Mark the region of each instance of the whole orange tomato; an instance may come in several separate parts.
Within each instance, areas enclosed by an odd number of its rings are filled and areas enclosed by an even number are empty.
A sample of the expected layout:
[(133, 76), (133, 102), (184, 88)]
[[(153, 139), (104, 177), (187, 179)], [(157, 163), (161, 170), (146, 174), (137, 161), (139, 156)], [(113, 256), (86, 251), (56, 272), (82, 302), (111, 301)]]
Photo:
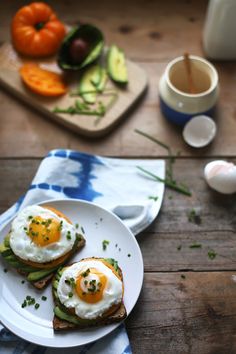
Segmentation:
[(65, 34), (65, 27), (58, 19), (56, 15), (53, 11), (47, 4), (40, 2), (34, 2), (18, 10), (12, 21), (12, 41), (15, 48), (19, 53), (33, 57), (40, 57), (52, 55), (57, 51)]

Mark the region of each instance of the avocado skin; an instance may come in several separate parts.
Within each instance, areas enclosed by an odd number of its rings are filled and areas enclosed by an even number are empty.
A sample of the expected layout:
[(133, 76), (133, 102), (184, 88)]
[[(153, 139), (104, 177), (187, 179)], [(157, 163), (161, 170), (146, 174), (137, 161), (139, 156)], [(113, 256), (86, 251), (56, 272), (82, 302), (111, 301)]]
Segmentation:
[[(78, 71), (82, 69), (91, 64), (99, 58), (102, 52), (104, 45), (104, 38), (103, 34), (100, 29), (90, 24), (82, 24), (71, 29), (64, 39), (58, 54), (58, 64), (61, 69), (66, 70), (74, 70)], [(85, 58), (80, 62), (74, 63), (70, 55), (70, 47), (72, 42), (77, 39), (81, 39), (85, 41), (89, 46), (89, 50)]]
[(108, 73), (111, 79), (117, 83), (122, 85), (126, 85), (128, 82), (128, 78), (127, 69), (125, 61), (125, 55), (123, 51), (115, 45), (112, 45), (109, 49), (108, 51), (107, 62)]

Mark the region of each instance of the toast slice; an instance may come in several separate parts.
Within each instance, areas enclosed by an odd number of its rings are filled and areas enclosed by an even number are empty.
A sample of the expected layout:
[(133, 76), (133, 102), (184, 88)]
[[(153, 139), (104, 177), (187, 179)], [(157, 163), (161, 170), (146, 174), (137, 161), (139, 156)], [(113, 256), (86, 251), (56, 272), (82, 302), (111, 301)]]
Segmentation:
[[(123, 300), (114, 312), (107, 316), (97, 318), (97, 319), (88, 320), (80, 319), (75, 315), (73, 316), (65, 311), (67, 310), (60, 302), (57, 295), (57, 285), (63, 272), (63, 268), (56, 273), (56, 274), (52, 283), (53, 285), (53, 297), (55, 305), (54, 312), (53, 325), (53, 329), (56, 331), (75, 329), (83, 329), (103, 325), (107, 325), (115, 323), (120, 322), (126, 318), (127, 314), (125, 306)], [(105, 261), (111, 265), (119, 276), (123, 283), (123, 276), (121, 268), (118, 265), (117, 261), (111, 258), (106, 258)], [(101, 258), (91, 257), (90, 260), (103, 259)], [(84, 259), (80, 260), (83, 261)]]

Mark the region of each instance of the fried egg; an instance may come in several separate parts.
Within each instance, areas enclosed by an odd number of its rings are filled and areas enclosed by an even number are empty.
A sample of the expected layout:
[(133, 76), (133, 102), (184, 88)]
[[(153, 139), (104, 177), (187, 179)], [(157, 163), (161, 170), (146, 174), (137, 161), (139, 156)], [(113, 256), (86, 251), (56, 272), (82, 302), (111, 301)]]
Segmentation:
[(85, 319), (96, 319), (105, 315), (106, 312), (122, 302), (123, 292), (123, 283), (121, 279), (110, 266), (100, 259), (86, 259), (79, 262), (75, 263), (68, 267), (66, 267), (61, 276), (57, 289), (58, 298), (63, 305), (69, 309), (73, 309), (75, 314), (80, 318)]
[(22, 260), (43, 263), (50, 262), (66, 254), (72, 249), (76, 239), (76, 233), (78, 232), (68, 219), (62, 214), (56, 210), (46, 208), (36, 205), (26, 207), (26, 208), (19, 212), (19, 213), (13, 221), (12, 224), (10, 234), (10, 246), (15, 255), (22, 259)]

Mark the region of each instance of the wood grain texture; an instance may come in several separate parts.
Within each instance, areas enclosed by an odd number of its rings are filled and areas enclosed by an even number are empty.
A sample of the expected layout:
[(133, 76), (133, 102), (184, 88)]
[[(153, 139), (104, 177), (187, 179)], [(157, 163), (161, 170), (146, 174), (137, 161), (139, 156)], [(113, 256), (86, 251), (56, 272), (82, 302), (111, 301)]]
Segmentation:
[[(140, 104), (133, 108), (115, 130), (106, 137), (94, 140), (83, 138), (45, 119), (40, 114), (21, 103), (4, 91), (0, 91), (1, 118), (0, 141), (0, 156), (13, 157), (21, 156), (42, 157), (51, 149), (58, 147), (74, 149), (108, 156), (153, 156), (164, 155), (166, 151), (134, 133), (135, 127), (144, 130), (172, 145), (174, 150), (181, 150), (183, 156), (233, 156), (235, 152), (236, 118), (236, 105), (234, 97), (234, 85), (236, 74), (236, 63), (215, 63), (219, 72), (221, 89), (216, 120), (218, 125), (217, 137), (211, 145), (198, 151), (187, 146), (182, 139), (181, 130), (166, 121), (160, 112), (158, 98), (158, 82), (168, 61), (188, 50), (189, 53), (203, 55), (201, 44), (202, 32), (207, 2), (205, 0), (195, 1), (181, 0), (177, 2), (173, 0), (169, 0), (165, 2), (155, 1), (133, 0), (116, 3), (104, 0), (97, 6), (94, 1), (88, 3), (84, 0), (78, 3), (71, 1), (59, 1), (51, 3), (55, 8), (62, 19), (72, 24), (80, 18), (98, 25), (106, 33), (107, 43), (116, 43), (125, 49), (127, 56), (138, 63), (147, 74), (149, 85), (148, 92)], [(2, 40), (10, 41), (9, 32), (9, 22), (16, 9), (25, 2), (13, 0), (8, 4), (0, 4), (0, 27)], [(15, 135), (17, 129), (19, 140)]]
[[(139, 300), (135, 308), (126, 322), (134, 354), (209, 354), (234, 354), (236, 350), (235, 332), (236, 328), (236, 301), (235, 297), (236, 287), (235, 276), (236, 272), (192, 272), (188, 273), (145, 273), (143, 289)], [(185, 280), (180, 276), (185, 275)]]

